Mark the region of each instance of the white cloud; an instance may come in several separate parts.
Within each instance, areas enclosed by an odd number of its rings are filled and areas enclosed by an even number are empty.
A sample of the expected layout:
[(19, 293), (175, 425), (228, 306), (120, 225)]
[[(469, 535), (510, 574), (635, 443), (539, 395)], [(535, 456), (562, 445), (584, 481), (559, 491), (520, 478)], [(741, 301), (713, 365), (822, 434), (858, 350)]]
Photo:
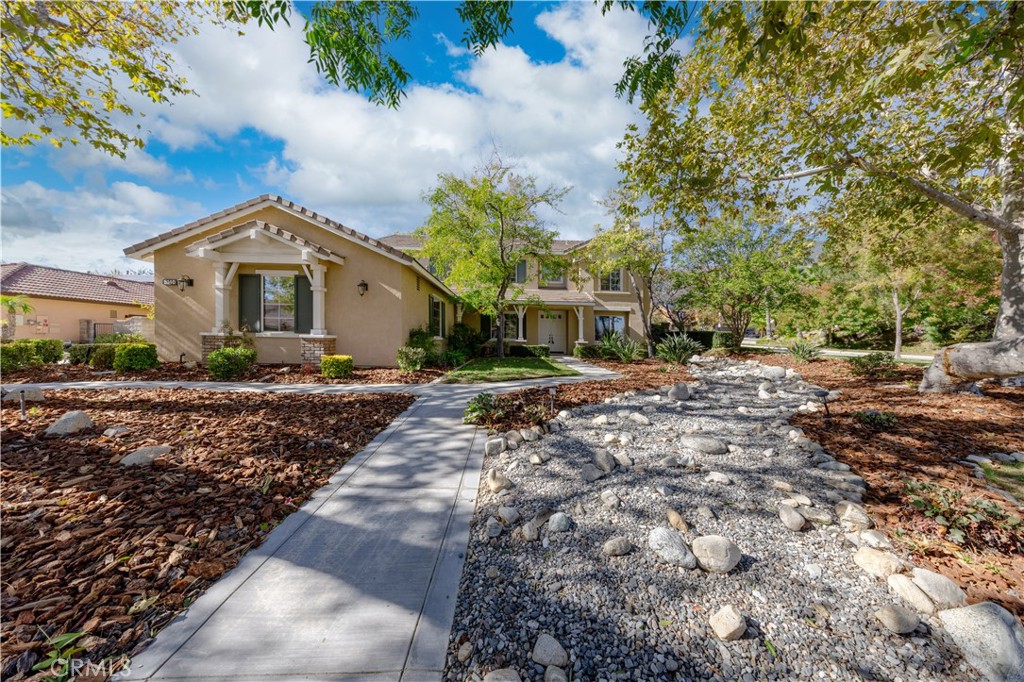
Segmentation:
[[(537, 63), (518, 47), (501, 45), (476, 59), (442, 35), (435, 36), (461, 66), (459, 85), (413, 85), (397, 111), (372, 105), (363, 96), (326, 85), (309, 62), (300, 22), (270, 30), (251, 25), (243, 37), (229, 29), (210, 28), (172, 47), (198, 96), (179, 98), (173, 106), (160, 108), (138, 101), (146, 134), (175, 150), (222, 149), (248, 143), (250, 130), (282, 143), (259, 164), (221, 177), (201, 167), (177, 168), (144, 152), (132, 153), (124, 162), (98, 157), (86, 148), (54, 152), (53, 167), (117, 169), (138, 176), (140, 183), (120, 183), (76, 193), (51, 192), (43, 199), (65, 223), (63, 233), (94, 233), (99, 225), (112, 239), (72, 238), (82, 249), (116, 258), (122, 247), (175, 225), (169, 218), (182, 213), (190, 219), (225, 207), (204, 199), (201, 193), (235, 185), (247, 194), (278, 192), (346, 224), (376, 236), (417, 227), (427, 215), (420, 196), (434, 184), (440, 172), (466, 173), (486, 159), (495, 145), (525, 173), (536, 175), (540, 185), (573, 186), (559, 213), (548, 216), (566, 237), (586, 237), (605, 216), (597, 201), (618, 181), (616, 145), (628, 124), (641, 119), (636, 108), (613, 95), (626, 56), (641, 52), (647, 23), (632, 12), (604, 17), (591, 3), (565, 3), (540, 13), (536, 24), (565, 47), (566, 57), (555, 63)], [(187, 182), (194, 201), (187, 211), (181, 199), (147, 188), (142, 181), (169, 181), (177, 179)], [(5, 233), (4, 246), (27, 254), (27, 240), (9, 242)], [(12, 189), (19, 197), (29, 190), (25, 185)]]
[(454, 43), (443, 33), (438, 33), (434, 34), (434, 37), (437, 42), (445, 47), (447, 56), (453, 58), (458, 58), (467, 56), (470, 54), (470, 50), (463, 46), (458, 45)]

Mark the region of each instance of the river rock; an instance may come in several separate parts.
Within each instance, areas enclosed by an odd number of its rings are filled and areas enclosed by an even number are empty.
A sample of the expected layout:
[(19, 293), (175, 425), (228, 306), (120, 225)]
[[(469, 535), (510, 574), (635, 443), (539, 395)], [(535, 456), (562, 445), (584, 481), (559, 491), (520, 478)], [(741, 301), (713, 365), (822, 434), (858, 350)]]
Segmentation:
[(873, 523), (870, 517), (862, 505), (847, 501), (842, 501), (835, 505), (835, 512), (841, 525), (848, 530), (866, 530), (872, 527)]
[(993, 602), (983, 602), (969, 606), (940, 611), (938, 616), (946, 631), (961, 649), (965, 658), (991, 682), (1024, 682), (1024, 629), (1011, 613)]
[(557, 512), (550, 517), (547, 524), (549, 530), (553, 532), (566, 532), (570, 529), (571, 521), (570, 517), (566, 514), (562, 512)]
[(860, 547), (854, 555), (854, 562), (868, 573), (876, 577), (885, 578), (900, 571), (903, 566), (903, 562), (893, 554), (868, 547)]
[(483, 682), (522, 682), (522, 679), (517, 671), (511, 668), (504, 668), (491, 671), (483, 677)]
[(919, 588), (931, 599), (937, 610), (941, 610), (966, 606), (967, 602), (965, 593), (956, 582), (941, 574), (915, 566), (912, 572), (912, 581)]
[(119, 461), (119, 465), (124, 467), (131, 466), (151, 466), (156, 459), (169, 453), (174, 449), (170, 446), (160, 445), (148, 446), (140, 448), (127, 455)]
[(786, 504), (779, 505), (779, 516), (785, 526), (791, 530), (795, 531), (799, 531), (803, 529), (806, 523), (805, 518), (791, 506)]
[(484, 450), (486, 456), (491, 456), (499, 454), (507, 449), (507, 440), (503, 437), (499, 437), (495, 438), (492, 438), (486, 441)]
[(44, 394), (42, 388), (31, 386), (23, 387), (10, 387), (6, 393), (2, 397), (2, 402), (15, 402), (20, 403), (23, 393), (25, 402), (37, 402), (44, 401)]
[(917, 614), (910, 610), (899, 606), (886, 606), (874, 612), (875, 617), (888, 629), (893, 632), (899, 634), (908, 634), (914, 631), (920, 622)]
[(688, 385), (684, 383), (677, 383), (668, 391), (668, 397), (670, 400), (683, 401), (690, 399), (690, 393)]
[(723, 607), (709, 618), (709, 622), (713, 630), (718, 637), (724, 641), (733, 641), (740, 638), (746, 630), (746, 622), (744, 617), (733, 605), (728, 605)]
[(720, 573), (726, 573), (733, 569), (739, 562), (742, 556), (738, 547), (731, 541), (723, 536), (715, 535), (696, 537), (691, 546), (691, 550), (696, 557), (700, 567), (706, 571)]
[(670, 526), (680, 531), (687, 532), (690, 530), (690, 526), (680, 514), (672, 509), (668, 509), (666, 515)]
[(927, 595), (907, 576), (900, 574), (893, 574), (886, 579), (890, 590), (906, 602), (922, 613), (931, 614), (935, 613), (935, 605)]
[(488, 472), (486, 479), (489, 489), (494, 493), (511, 488), (511, 481), (505, 476), (503, 474), (492, 468)]
[(690, 569), (695, 568), (697, 564), (696, 558), (687, 546), (683, 538), (676, 531), (662, 527), (655, 527), (650, 531), (648, 540), (650, 548), (655, 552), (662, 561)]
[(610, 556), (621, 556), (629, 553), (632, 549), (632, 544), (625, 536), (616, 536), (604, 543), (602, 550), (605, 555)]
[(45, 432), (46, 436), (56, 437), (73, 434), (84, 430), (93, 428), (94, 424), (87, 414), (79, 410), (64, 413), (56, 422), (55, 422), (48, 427)]
[(543, 666), (565, 666), (568, 662), (568, 654), (559, 642), (550, 635), (546, 633), (541, 633), (538, 637), (531, 655), (533, 661)]
[(614, 457), (605, 449), (600, 448), (594, 451), (593, 459), (594, 465), (604, 473), (611, 473), (616, 467), (617, 463)]

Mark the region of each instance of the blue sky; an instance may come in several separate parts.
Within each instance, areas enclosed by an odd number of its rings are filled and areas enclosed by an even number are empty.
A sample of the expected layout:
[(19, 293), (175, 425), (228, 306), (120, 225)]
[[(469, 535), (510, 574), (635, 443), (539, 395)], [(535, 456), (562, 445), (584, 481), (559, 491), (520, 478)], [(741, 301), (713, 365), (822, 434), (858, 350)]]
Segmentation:
[(122, 257), (125, 246), (264, 193), (278, 193), (373, 237), (415, 229), (427, 215), (421, 197), (441, 172), (466, 173), (486, 159), (494, 145), (542, 183), (573, 187), (559, 214), (545, 216), (567, 237), (587, 237), (605, 217), (597, 201), (616, 184), (617, 144), (628, 124), (642, 120), (635, 106), (613, 96), (625, 57), (641, 52), (647, 23), (636, 15), (617, 11), (603, 18), (591, 2), (514, 4), (515, 30), (500, 46), (477, 59), (459, 44), (463, 29), (452, 2), (421, 3), (413, 38), (394, 50), (414, 78), (398, 111), (374, 106), (357, 94), (327, 85), (309, 63), (298, 17), (273, 31), (252, 26), (240, 37), (236, 32), (210, 27), (172, 47), (178, 65), (199, 96), (178, 98), (170, 107), (135, 101), (143, 116), (124, 121), (126, 125), (142, 124), (147, 145), (121, 161), (86, 147), (5, 149), (2, 156), (2, 260), (25, 261), (82, 270), (141, 269), (148, 265)]

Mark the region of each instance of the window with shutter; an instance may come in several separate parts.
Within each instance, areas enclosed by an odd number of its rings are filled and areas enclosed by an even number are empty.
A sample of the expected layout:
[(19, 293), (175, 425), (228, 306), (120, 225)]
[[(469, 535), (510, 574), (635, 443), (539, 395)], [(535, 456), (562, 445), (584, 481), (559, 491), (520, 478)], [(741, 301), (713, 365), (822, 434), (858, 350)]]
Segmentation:
[(239, 302), (238, 330), (257, 332), (286, 332), (309, 333), (312, 327), (312, 292), (308, 279), (303, 275), (284, 275), (280, 276), (243, 274), (238, 276)]

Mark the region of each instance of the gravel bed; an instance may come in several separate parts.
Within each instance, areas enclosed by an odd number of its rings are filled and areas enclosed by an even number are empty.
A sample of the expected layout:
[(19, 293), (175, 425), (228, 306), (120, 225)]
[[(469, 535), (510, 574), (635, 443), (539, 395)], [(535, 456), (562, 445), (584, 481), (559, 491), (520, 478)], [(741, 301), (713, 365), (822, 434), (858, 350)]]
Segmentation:
[[(667, 389), (628, 393), (561, 414), (550, 434), (485, 456), (484, 472), (497, 471), (482, 482), (456, 609), (445, 680), (479, 680), (495, 669), (512, 668), (525, 680), (562, 679), (535, 660), (538, 638), (546, 633), (563, 646), (568, 659), (561, 667), (574, 680), (979, 680), (934, 616), (924, 615), (909, 635), (897, 635), (883, 627), (873, 613), (882, 607), (901, 605), (883, 580), (866, 573), (852, 559), (862, 536), (836, 523), (836, 501), (861, 499), (858, 479), (787, 423), (793, 413), (819, 413), (826, 392), (791, 373), (776, 377), (757, 363), (708, 361), (691, 365), (690, 400), (670, 400)], [(698, 536), (721, 535), (735, 543), (743, 556), (729, 572), (717, 573), (670, 563), (650, 546), (650, 532), (656, 528), (669, 529), (668, 510), (679, 512), (674, 524), (689, 547)], [(723, 641), (713, 631), (708, 618), (729, 604), (745, 616), (746, 630), (736, 641)], [(780, 519), (779, 504), (804, 495), (812, 505), (799, 507), (807, 529), (794, 533)], [(544, 522), (554, 511), (568, 515), (568, 531), (556, 531), (567, 520), (559, 516)], [(489, 484), (500, 487), (503, 474), (512, 486), (495, 494)]]

